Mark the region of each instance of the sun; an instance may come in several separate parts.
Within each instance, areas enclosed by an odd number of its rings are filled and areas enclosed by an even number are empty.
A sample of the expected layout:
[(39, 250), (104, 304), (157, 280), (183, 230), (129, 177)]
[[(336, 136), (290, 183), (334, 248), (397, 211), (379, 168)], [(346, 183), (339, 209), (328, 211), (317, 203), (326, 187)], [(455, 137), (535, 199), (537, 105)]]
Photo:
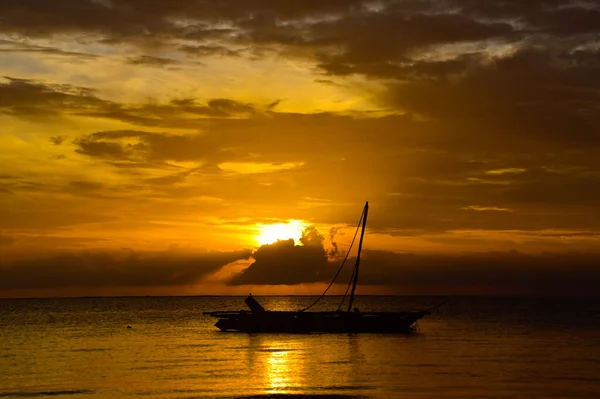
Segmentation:
[(259, 245), (265, 245), (273, 243), (279, 240), (284, 240), (293, 239), (297, 244), (301, 237), (304, 227), (300, 221), (296, 220), (290, 220), (286, 223), (281, 223), (261, 225), (258, 226), (258, 234), (255, 238)]

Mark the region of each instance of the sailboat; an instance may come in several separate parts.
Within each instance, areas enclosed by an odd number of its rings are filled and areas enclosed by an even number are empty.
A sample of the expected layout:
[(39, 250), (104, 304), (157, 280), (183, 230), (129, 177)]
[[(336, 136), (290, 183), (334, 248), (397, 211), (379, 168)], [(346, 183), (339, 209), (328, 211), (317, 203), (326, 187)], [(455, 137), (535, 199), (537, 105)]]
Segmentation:
[(313, 312), (307, 311), (321, 299), (332, 285), (342, 269), (354, 242), (353, 240), (345, 259), (333, 280), (322, 295), (308, 307), (297, 311), (272, 311), (266, 310), (251, 294), (244, 300), (250, 310), (204, 312), (205, 315), (218, 318), (215, 326), (222, 331), (236, 331), (258, 333), (409, 333), (415, 331), (416, 327), (415, 323), (424, 316), (431, 314), (429, 310), (389, 312), (361, 312), (353, 307), (359, 275), (360, 258), (365, 232), (369, 206), (366, 201), (356, 233), (360, 227), (361, 232), (355, 264), (351, 280), (351, 289), (347, 311), (340, 310), (346, 296), (346, 293), (337, 311)]

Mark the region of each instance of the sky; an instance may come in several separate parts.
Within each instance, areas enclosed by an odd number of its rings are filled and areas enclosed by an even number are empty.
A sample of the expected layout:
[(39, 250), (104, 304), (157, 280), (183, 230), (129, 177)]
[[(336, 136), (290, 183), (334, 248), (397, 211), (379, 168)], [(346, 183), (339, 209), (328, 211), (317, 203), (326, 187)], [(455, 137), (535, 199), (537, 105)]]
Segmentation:
[[(365, 202), (371, 203), (357, 294), (571, 295), (595, 294), (600, 282), (600, 6), (594, 1), (558, 0), (400, 0), (212, 1), (190, 0), (2, 0), (0, 10), (0, 297), (127, 295), (318, 294), (327, 286), (347, 251)], [(343, 292), (350, 275), (343, 273), (331, 292)]]

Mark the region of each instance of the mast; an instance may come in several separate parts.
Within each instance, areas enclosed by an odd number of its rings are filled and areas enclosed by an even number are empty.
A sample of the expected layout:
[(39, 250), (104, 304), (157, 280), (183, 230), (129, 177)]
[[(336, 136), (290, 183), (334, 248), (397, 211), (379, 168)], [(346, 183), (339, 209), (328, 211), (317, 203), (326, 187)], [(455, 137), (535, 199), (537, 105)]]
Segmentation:
[(358, 279), (359, 270), (360, 258), (362, 247), (365, 230), (367, 221), (368, 209), (368, 201), (367, 201), (364, 208), (364, 215), (362, 223), (362, 227), (357, 256), (354, 273), (354, 276), (352, 284), (352, 288), (349, 302), (348, 311), (351, 312), (354, 299), (354, 295)]

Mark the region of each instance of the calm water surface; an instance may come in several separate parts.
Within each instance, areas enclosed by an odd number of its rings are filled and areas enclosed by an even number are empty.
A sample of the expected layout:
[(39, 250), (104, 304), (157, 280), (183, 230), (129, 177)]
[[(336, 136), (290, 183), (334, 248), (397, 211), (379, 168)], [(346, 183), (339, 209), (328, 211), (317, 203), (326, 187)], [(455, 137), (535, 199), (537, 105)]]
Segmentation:
[[(213, 327), (214, 319), (202, 316), (201, 311), (243, 308), (243, 297), (223, 297), (151, 298), (117, 298), (0, 300), (0, 398), (105, 398), (304, 397), (353, 398), (600, 398), (600, 299), (455, 298), (420, 323), (421, 333), (412, 335), (269, 334), (222, 333)], [(362, 311), (428, 308), (446, 299), (432, 297), (359, 297), (357, 305)], [(265, 307), (272, 310), (297, 309), (311, 302), (310, 297), (257, 297)], [(336, 309), (339, 298), (329, 297), (322, 308)]]

